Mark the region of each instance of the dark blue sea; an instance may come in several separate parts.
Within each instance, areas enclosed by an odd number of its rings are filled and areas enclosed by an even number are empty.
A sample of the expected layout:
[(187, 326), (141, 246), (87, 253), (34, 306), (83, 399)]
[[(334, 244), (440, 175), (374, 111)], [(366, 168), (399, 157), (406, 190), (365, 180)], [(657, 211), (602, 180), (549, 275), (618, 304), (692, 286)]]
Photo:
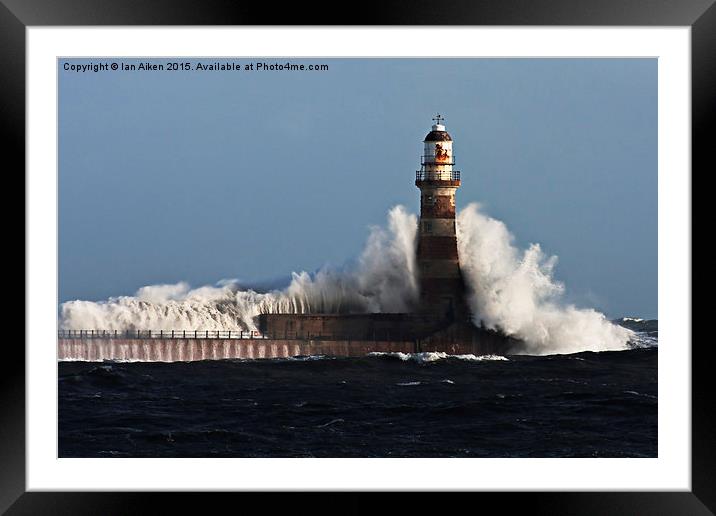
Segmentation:
[(543, 356), (508, 356), (498, 360), (418, 355), (381, 355), (358, 358), (302, 357), (291, 359), (162, 363), (115, 363), (59, 362), (59, 457), (657, 457), (657, 346), (624, 351)]

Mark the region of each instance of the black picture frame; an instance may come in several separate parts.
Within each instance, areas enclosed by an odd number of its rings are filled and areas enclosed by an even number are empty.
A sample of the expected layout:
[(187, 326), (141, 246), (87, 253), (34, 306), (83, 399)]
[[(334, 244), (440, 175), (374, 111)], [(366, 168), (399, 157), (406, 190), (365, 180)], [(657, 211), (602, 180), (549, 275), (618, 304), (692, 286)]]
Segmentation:
[[(25, 165), (25, 28), (32, 26), (141, 25), (460, 25), (691, 26), (692, 74), (692, 179), (698, 169), (702, 175), (716, 169), (710, 138), (716, 111), (716, 7), (713, 0), (511, 0), (432, 2), (369, 1), (358, 4), (288, 3), (276, 4), (226, 0), (198, 2), (187, 0), (147, 0), (140, 2), (121, 0), (0, 0), (0, 106), (6, 174), (22, 178)], [(502, 513), (520, 510), (533, 514), (716, 514), (716, 429), (714, 423), (715, 396), (709, 380), (715, 357), (708, 339), (691, 341), (692, 365), (692, 490), (688, 492), (472, 493), (431, 496), (412, 495), (401, 500), (401, 511), (440, 512), (457, 508), (461, 500), (468, 507), (489, 502)], [(31, 514), (118, 514), (154, 512), (152, 502), (164, 512), (218, 512), (223, 499), (232, 506), (239, 495), (243, 507), (259, 494), (213, 493), (212, 505), (207, 505), (206, 494), (180, 493), (89, 493), (25, 492), (25, 355), (23, 347), (7, 343), (0, 385), (0, 509), (10, 515)], [(386, 506), (384, 493), (304, 493), (293, 498), (291, 506), (321, 512), (362, 513)], [(271, 511), (281, 498), (261, 496), (261, 511)], [(10, 156), (14, 165), (6, 165)]]

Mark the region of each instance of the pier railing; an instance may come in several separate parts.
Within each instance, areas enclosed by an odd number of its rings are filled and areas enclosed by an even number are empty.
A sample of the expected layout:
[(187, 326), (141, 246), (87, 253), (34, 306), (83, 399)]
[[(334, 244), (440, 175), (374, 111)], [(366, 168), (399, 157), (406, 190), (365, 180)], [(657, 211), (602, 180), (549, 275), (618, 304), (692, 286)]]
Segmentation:
[(124, 331), (118, 330), (58, 330), (58, 338), (63, 339), (244, 339), (297, 340), (333, 340), (348, 341), (352, 340), (395, 341), (401, 341), (414, 340), (414, 336), (402, 331), (391, 329), (371, 331), (364, 335), (350, 334), (289, 332), (263, 333), (256, 331), (249, 331), (229, 330), (225, 331), (215, 330), (128, 330)]
[(128, 330), (124, 331), (116, 330), (58, 330), (58, 338), (65, 338), (81, 339), (94, 338), (129, 338), (136, 339), (140, 338), (149, 339), (158, 338), (162, 339), (175, 338), (180, 339), (185, 338), (238, 339), (246, 339), (269, 338), (257, 331), (244, 331), (232, 330), (228, 331), (208, 330)]

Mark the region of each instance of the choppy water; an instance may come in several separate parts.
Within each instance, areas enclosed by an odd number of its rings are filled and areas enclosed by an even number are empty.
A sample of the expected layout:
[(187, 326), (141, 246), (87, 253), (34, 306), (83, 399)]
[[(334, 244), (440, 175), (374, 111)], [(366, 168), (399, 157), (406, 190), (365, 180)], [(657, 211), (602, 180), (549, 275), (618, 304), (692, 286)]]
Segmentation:
[(627, 351), (545, 356), (471, 357), (384, 355), (355, 358), (319, 358), (179, 363), (107, 363), (59, 362), (59, 456), (64, 457), (616, 457), (655, 457), (657, 453), (657, 346)]

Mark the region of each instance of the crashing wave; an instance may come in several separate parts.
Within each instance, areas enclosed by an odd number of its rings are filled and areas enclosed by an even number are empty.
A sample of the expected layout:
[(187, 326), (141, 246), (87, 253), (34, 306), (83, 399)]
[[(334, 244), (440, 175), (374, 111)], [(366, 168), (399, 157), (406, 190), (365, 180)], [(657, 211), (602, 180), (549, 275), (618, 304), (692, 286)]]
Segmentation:
[(481, 213), (479, 205), (474, 203), (461, 210), (457, 219), (458, 250), (461, 267), (470, 293), (469, 299), (475, 322), (518, 338), (525, 343), (523, 352), (530, 354), (561, 354), (590, 351), (625, 350), (633, 332), (626, 328), (613, 324), (602, 314), (592, 309), (581, 309), (561, 301), (565, 285), (553, 279), (553, 271), (557, 261), (557, 256), (546, 257), (538, 244), (533, 244), (523, 252), (513, 245), (514, 238), (503, 222)]
[[(255, 318), (261, 313), (393, 313), (411, 311), (416, 305), (418, 294), (416, 255), (417, 217), (399, 205), (389, 211), (387, 229), (374, 227), (355, 267), (343, 270), (323, 269), (314, 274), (305, 272), (293, 273), (291, 282), (285, 289), (262, 292), (241, 289), (236, 280), (225, 280), (215, 285), (193, 289), (186, 283), (142, 287), (132, 296), (113, 297), (99, 302), (77, 300), (63, 303), (60, 310), (60, 328), (64, 330), (96, 329), (122, 332), (141, 330), (256, 331)], [(561, 302), (564, 286), (552, 278), (557, 257), (546, 257), (537, 243), (522, 251), (513, 246), (513, 237), (503, 223), (480, 212), (479, 205), (471, 203), (459, 213), (456, 221), (459, 259), (469, 292), (469, 303), (476, 324), (499, 330), (524, 342), (523, 354), (547, 354), (630, 349), (629, 342), (637, 339), (633, 330), (611, 322), (602, 314), (592, 309), (583, 309)]]

